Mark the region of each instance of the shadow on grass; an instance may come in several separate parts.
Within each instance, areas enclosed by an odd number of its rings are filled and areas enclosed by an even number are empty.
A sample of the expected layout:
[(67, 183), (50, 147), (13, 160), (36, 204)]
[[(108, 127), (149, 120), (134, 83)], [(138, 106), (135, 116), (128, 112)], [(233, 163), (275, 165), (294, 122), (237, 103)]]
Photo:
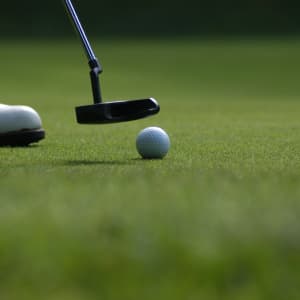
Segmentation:
[(131, 159), (132, 162), (136, 162), (140, 163), (138, 162), (153, 161), (161, 161), (164, 159), (162, 158), (135, 158)]
[(157, 161), (162, 161), (162, 159), (151, 159), (135, 158), (131, 158), (133, 159), (123, 160), (69, 160), (60, 162), (64, 165), (69, 166), (93, 166), (97, 165), (116, 166), (123, 166), (128, 165), (126, 166), (131, 166), (139, 164), (145, 164), (146, 162)]
[(79, 166), (98, 165), (106, 165), (110, 166), (117, 165), (131, 165), (133, 164), (129, 161), (113, 160), (106, 160), (108, 161), (102, 160), (67, 160), (69, 161), (65, 161), (64, 164), (70, 166)]
[(31, 144), (29, 145), (12, 145), (14, 146), (6, 145), (0, 145), (0, 149), (31, 149), (29, 150), (33, 149), (37, 149), (41, 147), (41, 145), (37, 144)]

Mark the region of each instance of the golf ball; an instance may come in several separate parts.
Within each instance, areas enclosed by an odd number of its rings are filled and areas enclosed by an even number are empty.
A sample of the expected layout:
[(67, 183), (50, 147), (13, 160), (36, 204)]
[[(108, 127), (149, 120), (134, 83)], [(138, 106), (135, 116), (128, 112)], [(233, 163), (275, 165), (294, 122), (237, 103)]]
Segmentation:
[(159, 158), (163, 158), (167, 153), (170, 147), (170, 140), (168, 134), (162, 129), (158, 127), (147, 127), (140, 132), (137, 137), (136, 142), (136, 146), (137, 150), (142, 157), (150, 159)]

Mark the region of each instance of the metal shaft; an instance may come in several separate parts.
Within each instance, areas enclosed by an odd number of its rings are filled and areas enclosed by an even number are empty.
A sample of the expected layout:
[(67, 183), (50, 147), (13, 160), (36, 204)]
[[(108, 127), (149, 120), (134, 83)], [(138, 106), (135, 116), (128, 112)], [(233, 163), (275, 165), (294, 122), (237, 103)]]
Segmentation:
[(79, 19), (77, 14), (71, 1), (69, 0), (65, 0), (65, 4), (68, 12), (75, 27), (78, 33), (81, 40), (87, 56), (90, 62), (91, 61), (97, 60), (97, 59), (94, 53), (88, 40), (84, 30)]

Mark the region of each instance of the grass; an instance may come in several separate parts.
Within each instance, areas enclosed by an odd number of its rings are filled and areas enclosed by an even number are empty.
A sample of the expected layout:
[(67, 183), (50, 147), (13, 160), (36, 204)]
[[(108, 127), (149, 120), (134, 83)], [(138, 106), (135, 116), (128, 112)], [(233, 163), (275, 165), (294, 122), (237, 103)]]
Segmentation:
[[(82, 126), (75, 123), (73, 106), (91, 103), (90, 87), (85, 59), (76, 41), (8, 41), (1, 44), (0, 103), (32, 105), (41, 114), (48, 137), (38, 145), (27, 148), (0, 148), (0, 299), (80, 300), (85, 299), (244, 299), (299, 299), (300, 257), (299, 201), (300, 197), (300, 111), (299, 58), (300, 44), (299, 40), (213, 41), (192, 39), (172, 40), (119, 40), (97, 41), (95, 45), (104, 66), (103, 91), (106, 99), (131, 98), (155, 96), (161, 104), (161, 112), (158, 116), (136, 122), (103, 126)], [(135, 149), (135, 137), (142, 128), (153, 125), (163, 127), (170, 135), (172, 146), (165, 160), (141, 160)]]

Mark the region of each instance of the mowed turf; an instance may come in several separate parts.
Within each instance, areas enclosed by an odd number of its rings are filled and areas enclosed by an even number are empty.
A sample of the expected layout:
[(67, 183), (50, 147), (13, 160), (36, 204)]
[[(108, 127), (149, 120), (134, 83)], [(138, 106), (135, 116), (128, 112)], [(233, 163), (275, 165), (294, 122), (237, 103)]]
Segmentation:
[[(64, 300), (109, 299), (171, 299), (208, 300), (299, 299), (300, 257), (300, 40), (202, 40), (198, 39), (154, 40), (113, 39), (95, 42), (95, 49), (105, 69), (102, 77), (103, 95), (106, 100), (156, 97), (162, 107), (158, 116), (135, 122), (101, 126), (86, 126), (75, 124), (74, 106), (92, 103), (87, 63), (76, 39), (69, 41), (2, 41), (0, 51), (0, 103), (32, 105), (41, 115), (47, 138), (37, 145), (27, 148), (0, 148), (0, 297), (5, 300), (26, 299)], [(135, 138), (139, 131), (148, 126), (160, 126), (170, 134), (172, 146), (165, 160), (141, 160), (135, 149)]]

